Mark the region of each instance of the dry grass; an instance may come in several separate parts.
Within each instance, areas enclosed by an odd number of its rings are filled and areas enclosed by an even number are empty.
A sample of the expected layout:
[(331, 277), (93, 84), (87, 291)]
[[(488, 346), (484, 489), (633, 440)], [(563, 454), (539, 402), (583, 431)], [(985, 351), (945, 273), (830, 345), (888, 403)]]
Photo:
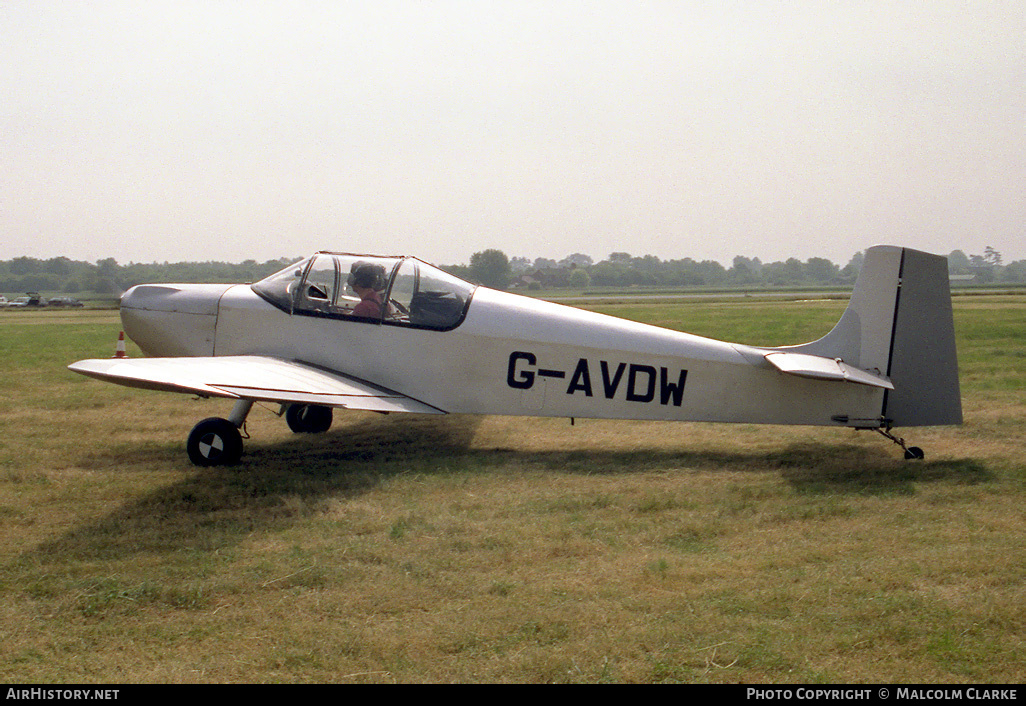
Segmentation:
[[(114, 317), (0, 316), (0, 338), (12, 354), (0, 380), (11, 401), (0, 413), (0, 627), (0, 679), (17, 682), (1021, 682), (1024, 669), (1024, 570), (1023, 357), (1007, 347), (1009, 322), (1021, 321), (1022, 298), (957, 301), (967, 425), (907, 432), (928, 454), (926, 462), (906, 463), (897, 448), (876, 436), (844, 430), (508, 418), (342, 415), (324, 437), (294, 437), (274, 414), (253, 412), (244, 464), (234, 471), (199, 470), (186, 464), (182, 440), (198, 418), (226, 411), (224, 403), (110, 387), (64, 372), (63, 365), (79, 357), (110, 355), (117, 326)], [(753, 310), (789, 329), (821, 327), (844, 304), (739, 303), (746, 321)], [(687, 306), (688, 328), (714, 336), (737, 312), (730, 303)], [(685, 316), (664, 303), (647, 313), (678, 321)]]

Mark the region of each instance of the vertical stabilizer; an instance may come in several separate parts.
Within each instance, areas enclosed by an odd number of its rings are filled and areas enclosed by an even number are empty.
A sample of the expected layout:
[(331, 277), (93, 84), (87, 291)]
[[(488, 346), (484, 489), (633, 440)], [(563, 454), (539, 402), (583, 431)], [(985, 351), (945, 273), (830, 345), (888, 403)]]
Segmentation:
[(836, 326), (824, 337), (814, 342), (789, 348), (795, 352), (832, 358), (839, 358), (849, 364), (877, 374), (887, 374), (895, 314), (901, 277), (902, 248), (890, 246), (875, 246), (866, 251), (861, 272), (853, 289), (848, 306)]

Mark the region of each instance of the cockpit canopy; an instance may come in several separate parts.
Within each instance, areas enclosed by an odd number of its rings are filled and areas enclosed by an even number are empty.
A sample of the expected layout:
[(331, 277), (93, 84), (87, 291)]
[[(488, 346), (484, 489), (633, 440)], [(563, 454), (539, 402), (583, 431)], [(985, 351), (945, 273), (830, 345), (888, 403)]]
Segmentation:
[(321, 252), (313, 256), (289, 266), (251, 285), (253, 290), (264, 299), (288, 313), (443, 330), (455, 329), (463, 320), (475, 286), (413, 257), (388, 257)]

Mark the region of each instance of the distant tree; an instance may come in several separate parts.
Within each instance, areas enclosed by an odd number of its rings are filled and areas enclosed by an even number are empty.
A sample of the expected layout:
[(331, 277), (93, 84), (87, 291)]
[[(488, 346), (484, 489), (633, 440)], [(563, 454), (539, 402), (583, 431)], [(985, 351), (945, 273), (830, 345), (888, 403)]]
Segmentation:
[[(756, 283), (759, 279), (759, 273), (756, 269), (756, 265), (757, 259), (754, 263), (751, 259), (741, 256), (735, 256), (732, 265), (727, 274), (731, 283), (742, 285)], [(761, 263), (759, 263), (758, 270), (761, 270)]]
[(608, 261), (604, 261), (594, 265), (591, 269), (590, 274), (592, 283), (601, 286), (622, 286), (626, 284), (626, 269), (624, 266), (612, 263)]
[[(968, 271), (974, 275), (976, 283), (989, 283), (994, 281), (996, 274), (995, 270), (994, 255), (989, 253), (984, 255), (974, 254), (969, 254), (969, 264)], [(996, 259), (1000, 260), (999, 252)]]
[(733, 267), (742, 267), (750, 272), (757, 274), (761, 271), (763, 266), (759, 258), (749, 258), (739, 255), (734, 257), (732, 263)]
[(970, 269), (970, 261), (967, 255), (961, 250), (953, 250), (948, 256), (948, 262), (950, 271), (955, 274), (964, 274)]
[(1008, 282), (1026, 282), (1026, 260), (1018, 260), (1010, 263), (1002, 270), (1002, 280)]
[(839, 272), (839, 268), (832, 262), (824, 258), (810, 258), (805, 265), (805, 274), (807, 278), (815, 282), (825, 283), (835, 278)]
[(865, 258), (863, 252), (859, 251), (854, 254), (845, 267), (843, 271), (846, 271), (851, 274), (857, 274), (861, 271)]
[(110, 277), (97, 276), (93, 281), (90, 288), (95, 292), (99, 294), (118, 294), (121, 290), (117, 283)]
[(119, 271), (119, 266), (117, 262), (114, 258), (108, 258), (97, 261), (97, 274), (99, 277), (110, 278), (112, 279), (118, 275)]
[(32, 274), (40, 271), (40, 262), (34, 258), (26, 257), (15, 257), (10, 264), (9, 269), (12, 274), (19, 275)]
[(586, 254), (578, 253), (570, 254), (558, 263), (558, 267), (569, 267), (573, 266), (582, 267), (587, 267), (593, 264), (592, 258)]
[(569, 283), (572, 288), (585, 288), (591, 285), (591, 277), (586, 269), (577, 266), (569, 276)]
[(696, 273), (700, 284), (708, 286), (714, 286), (725, 282), (726, 278), (726, 270), (719, 262), (711, 260), (704, 260), (696, 265)]
[(754, 284), (764, 281), (764, 266), (759, 258), (749, 258), (738, 255), (733, 258), (732, 265), (727, 272), (728, 279), (733, 283), (738, 284)]
[(990, 264), (996, 266), (1002, 266), (1002, 257), (1001, 253), (990, 246), (987, 246), (984, 251), (984, 260)]
[(511, 272), (516, 273), (526, 272), (530, 270), (532, 266), (532, 260), (526, 257), (515, 256), (515, 257), (510, 258), (510, 264)]
[(439, 268), (446, 272), (462, 279), (469, 280), (474, 279), (469, 267), (465, 265), (439, 265)]
[(558, 267), (556, 261), (551, 259), (539, 257), (534, 260), (533, 265), (534, 269), (545, 269)]
[(646, 256), (631, 258), (630, 262), (632, 267), (641, 271), (652, 274), (659, 272), (662, 268), (662, 263), (659, 258), (653, 255), (644, 255)]
[(511, 271), (509, 259), (502, 251), (495, 249), (490, 249), (475, 253), (470, 257), (469, 270), (473, 279), (486, 286), (498, 289), (503, 289), (508, 285)]
[(790, 258), (784, 263), (783, 270), (788, 282), (793, 283), (803, 281), (805, 277), (803, 264), (795, 258)]
[(43, 271), (49, 273), (64, 277), (68, 276), (71, 272), (71, 261), (65, 257), (56, 257), (43, 262)]

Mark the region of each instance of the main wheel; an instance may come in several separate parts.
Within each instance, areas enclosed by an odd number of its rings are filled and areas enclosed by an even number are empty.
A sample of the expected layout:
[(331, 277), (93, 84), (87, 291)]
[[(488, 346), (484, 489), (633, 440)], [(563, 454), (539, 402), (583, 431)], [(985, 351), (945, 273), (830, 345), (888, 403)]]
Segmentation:
[(333, 420), (333, 413), (331, 408), (317, 405), (290, 405), (285, 415), (288, 426), (294, 433), (323, 433), (329, 429)]
[(206, 466), (233, 465), (239, 462), (243, 448), (241, 435), (237, 427), (226, 419), (212, 417), (203, 420), (194, 427), (187, 440), (187, 451), (190, 459), (196, 466)]

